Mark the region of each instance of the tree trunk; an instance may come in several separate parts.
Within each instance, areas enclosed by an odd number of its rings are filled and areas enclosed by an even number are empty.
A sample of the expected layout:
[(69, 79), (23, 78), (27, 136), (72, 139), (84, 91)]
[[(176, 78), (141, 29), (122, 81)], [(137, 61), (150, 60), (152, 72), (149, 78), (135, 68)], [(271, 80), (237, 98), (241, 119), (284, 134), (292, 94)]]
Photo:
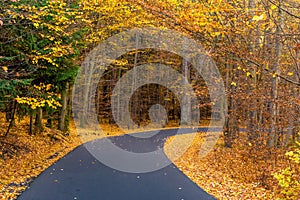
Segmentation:
[(62, 131), (66, 131), (66, 123), (67, 109), (67, 105), (68, 93), (69, 83), (66, 83), (63, 87), (61, 93), (61, 97), (62, 105), (60, 115), (58, 126), (58, 129)]
[(10, 121), (9, 125), (5, 134), (5, 137), (8, 136), (10, 130), (13, 125), (14, 125), (15, 115), (17, 104), (18, 103), (14, 100), (13, 99), (12, 109), (12, 113), (10, 115)]
[(272, 81), (271, 91), (271, 95), (272, 101), (270, 107), (271, 121), (271, 125), (269, 133), (268, 143), (268, 147), (274, 147), (276, 144), (278, 135), (277, 126), (278, 116), (279, 112), (278, 97), (278, 87), (280, 79), (277, 75), (280, 75), (281, 71), (280, 64), (280, 58), (282, 54), (282, 44), (280, 36), (281, 29), (283, 28), (283, 20), (281, 8), (282, 0), (279, 1), (278, 10), (278, 21), (279, 19), (278, 25), (276, 29), (275, 35), (274, 50), (274, 59), (273, 70), (276, 74)]
[(37, 132), (39, 133), (43, 131), (43, 126), (42, 121), (43, 115), (43, 111), (41, 107), (38, 107), (37, 110), (35, 123), (36, 129)]
[(33, 127), (33, 120), (34, 112), (31, 112), (30, 115), (30, 123), (29, 130), (29, 134), (32, 135), (34, 134)]
[(14, 102), (10, 101), (7, 105), (6, 103), (6, 122), (10, 122), (12, 118), (13, 108), (14, 110), (14, 104), (13, 106)]
[[(300, 43), (299, 43), (295, 44), (297, 45), (295, 49), (296, 51), (296, 56), (295, 54), (296, 62), (296, 72), (298, 80), (297, 82), (300, 83)], [(296, 107), (297, 111), (296, 109), (296, 114), (298, 114), (298, 117), (296, 117), (296, 121), (299, 121), (296, 124), (296, 125), (295, 132), (294, 130), (292, 134), (294, 139), (295, 137), (296, 139), (297, 130), (299, 133), (300, 129), (300, 105), (297, 105)], [(300, 96), (300, 87), (298, 86), (296, 95)], [(300, 23), (298, 26), (298, 31), (300, 31)], [(298, 41), (300, 42), (300, 36), (298, 36)]]
[[(258, 120), (258, 112), (259, 114), (258, 107), (259, 109), (257, 98), (258, 83), (257, 76), (257, 66), (251, 63), (249, 63), (250, 70), (253, 77), (249, 78), (248, 83), (249, 90), (248, 93), (252, 95), (252, 99), (248, 104), (248, 121), (247, 126), (248, 138), (249, 142), (257, 144), (258, 132), (259, 127), (257, 126), (259, 125)], [(257, 25), (255, 28), (250, 31), (249, 36), (250, 40), (249, 43), (249, 52), (250, 52), (254, 54), (257, 52), (255, 52), (259, 47), (259, 43), (258, 38), (260, 37), (260, 33), (259, 28)], [(252, 11), (256, 8), (254, 0), (249, 0), (248, 8), (249, 8), (252, 17), (256, 14)], [(255, 35), (257, 36), (252, 39), (251, 35)]]
[(83, 82), (84, 85), (83, 90), (81, 94), (83, 95), (83, 102), (79, 102), (83, 104), (80, 111), (79, 109), (80, 114), (79, 119), (80, 117), (80, 121), (79, 126), (83, 128), (84, 127), (88, 124), (88, 120), (90, 113), (89, 115), (90, 109), (90, 95), (91, 85), (93, 84), (92, 81), (92, 75), (96, 66), (95, 65), (96, 57), (96, 53), (93, 53), (90, 58), (89, 61), (90, 62), (84, 63), (89, 66), (87, 67), (85, 67), (85, 75), (86, 73), (85, 79)]
[[(182, 106), (181, 113), (181, 119), (185, 126), (186, 125), (191, 125), (191, 94), (187, 93), (183, 96), (183, 102), (186, 102), (186, 105), (180, 105)], [(187, 60), (183, 59), (182, 60), (182, 68), (184, 75), (183, 83), (184, 87), (189, 84), (190, 78), (190, 72)], [(183, 51), (183, 55), (185, 55), (185, 52), (184, 52)], [(185, 46), (186, 49), (189, 47)], [(187, 45), (186, 43), (185, 45)], [(185, 48), (184, 50), (185, 51)]]

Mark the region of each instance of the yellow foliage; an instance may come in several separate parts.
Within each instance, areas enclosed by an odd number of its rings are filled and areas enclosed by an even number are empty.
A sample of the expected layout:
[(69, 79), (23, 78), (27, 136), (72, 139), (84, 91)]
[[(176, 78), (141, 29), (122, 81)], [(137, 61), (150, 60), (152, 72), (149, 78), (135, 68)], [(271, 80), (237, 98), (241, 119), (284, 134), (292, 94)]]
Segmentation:
[(2, 68), (6, 73), (8, 71), (8, 67), (6, 66), (2, 66)]
[(265, 20), (267, 17), (265, 13), (261, 14), (260, 16), (256, 15), (254, 16), (252, 20), (254, 21), (258, 21)]
[(34, 97), (16, 97), (15, 100), (20, 104), (24, 104), (31, 108), (33, 110), (40, 107), (45, 107), (47, 104), (49, 108), (57, 109), (57, 107), (61, 107), (61, 105), (58, 100), (54, 99), (57, 98), (59, 98), (52, 92), (50, 92), (50, 90), (53, 86), (54, 85), (41, 83), (38, 85), (33, 85), (33, 88), (42, 93), (40, 95), (36, 94), (36, 96)]

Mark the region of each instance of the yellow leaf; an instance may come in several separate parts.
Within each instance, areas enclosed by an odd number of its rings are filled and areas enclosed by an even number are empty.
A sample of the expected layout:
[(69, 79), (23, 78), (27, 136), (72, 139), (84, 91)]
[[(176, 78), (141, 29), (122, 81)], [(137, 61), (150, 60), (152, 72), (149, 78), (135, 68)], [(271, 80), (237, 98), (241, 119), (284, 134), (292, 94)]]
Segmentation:
[(37, 28), (39, 27), (39, 24), (37, 23), (32, 24)]
[(236, 82), (231, 82), (232, 87), (233, 86), (237, 86)]
[(2, 66), (2, 68), (6, 73), (8, 71), (8, 67), (6, 66)]
[(293, 76), (293, 72), (288, 72), (287, 75), (289, 76)]
[(271, 10), (274, 10), (278, 7), (276, 5), (272, 5), (271, 8)]
[(263, 13), (263, 14), (259, 16), (257, 15), (254, 16), (252, 20), (255, 21), (265, 20), (267, 17), (265, 13)]
[(259, 21), (260, 19), (260, 17), (256, 15), (255, 15), (252, 20), (255, 21)]
[(267, 64), (265, 68), (267, 71), (269, 69), (269, 65)]
[(211, 34), (214, 36), (218, 36), (222, 33), (219, 32), (215, 32)]

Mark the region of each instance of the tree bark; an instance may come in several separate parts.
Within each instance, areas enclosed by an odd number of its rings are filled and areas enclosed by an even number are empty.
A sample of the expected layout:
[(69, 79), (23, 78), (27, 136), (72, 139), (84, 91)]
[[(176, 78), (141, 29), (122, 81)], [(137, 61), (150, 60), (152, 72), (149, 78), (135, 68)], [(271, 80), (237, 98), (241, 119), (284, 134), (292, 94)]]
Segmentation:
[(43, 131), (43, 126), (42, 121), (43, 115), (43, 111), (41, 107), (38, 107), (37, 110), (35, 123), (36, 131), (39, 133)]
[[(278, 76), (275, 76), (272, 81), (271, 92), (271, 98), (272, 98), (270, 107), (271, 121), (271, 125), (269, 133), (268, 143), (268, 147), (274, 147), (276, 144), (278, 137), (277, 124), (279, 111), (278, 96), (278, 87), (280, 79)], [(280, 33), (282, 29), (284, 24), (283, 19), (281, 8), (282, 0), (279, 1), (278, 10), (278, 24), (276, 28), (275, 34), (274, 51), (274, 59), (273, 70), (276, 74), (280, 75), (281, 71), (280, 64), (280, 58), (282, 54), (282, 44), (280, 36)]]
[(63, 87), (61, 93), (61, 97), (62, 105), (60, 115), (58, 126), (58, 129), (62, 131), (66, 131), (66, 123), (67, 109), (67, 105), (68, 93), (69, 83), (66, 83)]
[(9, 125), (5, 134), (5, 137), (8, 136), (10, 130), (13, 125), (14, 125), (15, 115), (16, 110), (17, 106), (17, 102), (14, 100), (13, 99), (12, 109), (12, 113), (9, 115), (11, 115), (10, 117), (10, 121)]

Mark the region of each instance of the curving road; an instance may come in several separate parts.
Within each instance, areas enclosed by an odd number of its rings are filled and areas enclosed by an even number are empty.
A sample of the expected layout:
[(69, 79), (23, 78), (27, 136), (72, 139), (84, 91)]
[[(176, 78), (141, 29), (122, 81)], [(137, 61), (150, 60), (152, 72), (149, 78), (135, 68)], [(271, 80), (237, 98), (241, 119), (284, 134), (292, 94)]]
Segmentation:
[[(115, 170), (103, 164), (93, 157), (87, 149), (86, 146), (100, 146), (103, 139), (99, 139), (85, 144), (78, 147), (47, 169), (31, 183), (29, 188), (22, 193), (18, 198), (20, 200), (72, 200), (76, 199), (81, 200), (187, 200), (216, 199), (194, 183), (186, 176), (173, 164), (171, 164), (159, 170), (151, 172), (138, 174), (136, 173), (128, 173)], [(127, 135), (112, 137), (110, 139), (113, 143), (129, 151), (136, 152), (148, 152), (162, 147), (167, 138), (173, 135), (195, 132), (195, 129), (185, 128), (183, 129), (170, 129), (158, 131), (158, 134), (148, 138), (134, 137), (131, 135)], [(219, 132), (220, 128), (210, 128), (209, 132)], [(206, 132), (209, 128), (198, 128), (199, 131)], [(150, 132), (138, 133), (136, 135), (140, 134), (151, 134), (151, 130)]]

